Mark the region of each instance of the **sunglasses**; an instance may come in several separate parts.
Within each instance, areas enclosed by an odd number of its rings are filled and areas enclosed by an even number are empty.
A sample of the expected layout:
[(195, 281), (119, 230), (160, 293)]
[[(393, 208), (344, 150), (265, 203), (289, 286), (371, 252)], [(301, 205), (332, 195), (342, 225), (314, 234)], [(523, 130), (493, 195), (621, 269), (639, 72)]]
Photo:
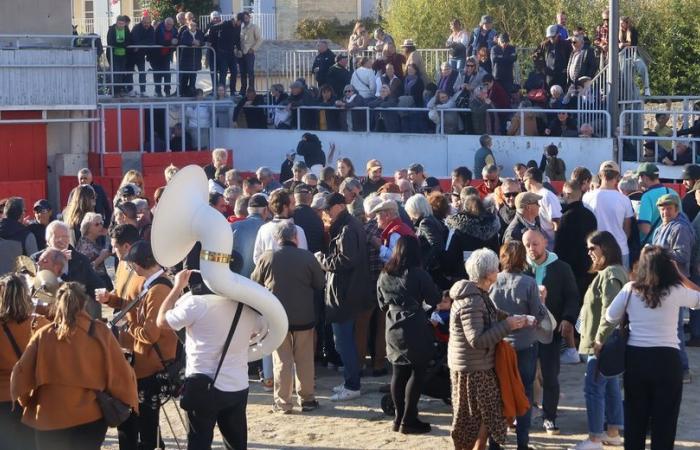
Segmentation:
[(516, 192), (512, 192), (508, 193), (505, 193), (503, 194), (505, 198), (513, 198), (517, 197), (518, 193)]

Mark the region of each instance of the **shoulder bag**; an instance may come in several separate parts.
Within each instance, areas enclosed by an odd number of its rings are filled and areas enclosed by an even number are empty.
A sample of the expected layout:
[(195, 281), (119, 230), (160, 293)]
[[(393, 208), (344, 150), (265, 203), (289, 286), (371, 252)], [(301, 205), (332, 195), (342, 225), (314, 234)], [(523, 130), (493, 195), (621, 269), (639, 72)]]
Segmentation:
[(627, 311), (628, 304), (632, 293), (632, 288), (630, 288), (625, 301), (625, 311), (621, 321), (604, 343), (602, 348), (598, 357), (598, 370), (602, 376), (612, 377), (621, 375), (625, 369), (625, 356), (626, 348), (629, 336), (629, 317)]
[[(120, 400), (110, 395), (108, 392), (95, 390), (96, 398), (103, 415), (104, 420), (109, 427), (117, 427), (129, 418), (132, 412), (131, 407)], [(93, 319), (90, 324), (88, 335), (99, 341), (94, 335), (95, 320)]]
[(199, 373), (193, 374), (185, 378), (182, 394), (180, 401), (180, 406), (187, 411), (196, 411), (197, 413), (212, 416), (216, 411), (217, 390), (214, 386), (233, 336), (242, 312), (243, 304), (239, 302), (220, 357), (216, 371), (213, 378), (205, 374)]

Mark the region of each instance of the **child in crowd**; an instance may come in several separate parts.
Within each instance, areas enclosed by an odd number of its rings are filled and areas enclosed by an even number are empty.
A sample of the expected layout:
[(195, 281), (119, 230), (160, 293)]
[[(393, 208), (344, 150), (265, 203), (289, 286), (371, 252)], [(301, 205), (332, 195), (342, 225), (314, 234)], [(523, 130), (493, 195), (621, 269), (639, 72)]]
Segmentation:
[(444, 290), (442, 294), (442, 300), (436, 305), (435, 309), (431, 315), (430, 320), (435, 329), (435, 334), (437, 342), (445, 343), (449, 340), (449, 328), (450, 312), (453, 300), (449, 295), (449, 290)]

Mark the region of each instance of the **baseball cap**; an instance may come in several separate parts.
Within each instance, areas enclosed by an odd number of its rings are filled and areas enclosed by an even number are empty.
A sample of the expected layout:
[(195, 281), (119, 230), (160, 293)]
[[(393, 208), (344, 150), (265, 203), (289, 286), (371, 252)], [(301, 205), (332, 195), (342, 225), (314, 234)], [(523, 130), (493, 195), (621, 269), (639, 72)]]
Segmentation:
[(421, 173), (424, 172), (424, 168), (422, 165), (422, 164), (417, 163), (413, 163), (408, 167), (408, 171), (417, 173)]
[(36, 202), (35, 202), (33, 206), (33, 210), (36, 212), (40, 212), (52, 210), (51, 206), (48, 201), (49, 200), (43, 199), (41, 199)]
[(659, 172), (658, 166), (653, 163), (644, 162), (640, 164), (637, 169), (636, 172), (637, 175), (647, 175), (658, 176)]
[(372, 159), (367, 162), (366, 166), (366, 170), (368, 173), (375, 170), (376, 169), (381, 169), (382, 167), (381, 162), (376, 159)]
[(325, 210), (329, 210), (333, 207), (337, 205), (346, 205), (345, 198), (342, 194), (338, 193), (333, 193), (325, 198), (325, 202), (324, 207)]
[(335, 60), (337, 62), (341, 61), (341, 60), (349, 58), (348, 57), (348, 55), (344, 53), (339, 53), (341, 54), (336, 55)]
[(423, 182), (421, 188), (422, 192), (432, 192), (433, 189), (441, 187), (438, 179), (434, 177), (427, 177)]
[(254, 194), (250, 199), (248, 205), (250, 207), (256, 208), (261, 207), (267, 207), (268, 205), (268, 201), (264, 194)]
[(614, 161), (610, 160), (606, 161), (605, 161), (600, 165), (599, 170), (600, 172), (609, 171), (614, 171), (618, 173), (620, 173), (620, 168), (618, 164)]
[(313, 192), (313, 188), (307, 184), (303, 183), (300, 183), (294, 187), (293, 193), (296, 194), (309, 194)]
[(135, 204), (131, 202), (124, 202), (115, 207), (119, 210), (126, 216), (131, 219), (136, 219), (137, 215), (137, 209)]
[(398, 204), (393, 200), (383, 200), (382, 202), (374, 206), (369, 212), (371, 214), (375, 214), (382, 211), (393, 211), (398, 214)]
[(491, 16), (487, 15), (483, 15), (481, 18), (480, 23), (481, 25), (486, 24), (492, 24), (493, 22), (493, 20)]
[(690, 164), (685, 167), (682, 174), (682, 180), (696, 180), (700, 179), (700, 166), (695, 164)]
[(308, 168), (305, 162), (303, 161), (296, 161), (293, 166), (293, 170), (307, 170)]
[(324, 209), (326, 197), (329, 195), (326, 193), (320, 192), (316, 194), (313, 197), (310, 207), (315, 210), (322, 209)]
[(546, 37), (549, 38), (556, 36), (558, 33), (558, 29), (557, 25), (551, 25), (547, 28), (546, 33)]
[(677, 208), (680, 207), (680, 199), (677, 195), (673, 194), (665, 194), (658, 198), (658, 199), (656, 203), (656, 206), (661, 206), (671, 204), (675, 205)]
[(126, 184), (119, 189), (119, 195), (122, 196), (136, 196), (136, 190), (134, 185), (132, 184)]
[(290, 89), (303, 89), (304, 87), (303, 83), (302, 83), (299, 81), (294, 81), (294, 82), (290, 84)]
[(534, 204), (538, 204), (538, 203), (542, 198), (542, 196), (529, 192), (519, 193), (516, 197), (515, 201), (516, 209), (518, 210), (522, 209), (526, 206)]

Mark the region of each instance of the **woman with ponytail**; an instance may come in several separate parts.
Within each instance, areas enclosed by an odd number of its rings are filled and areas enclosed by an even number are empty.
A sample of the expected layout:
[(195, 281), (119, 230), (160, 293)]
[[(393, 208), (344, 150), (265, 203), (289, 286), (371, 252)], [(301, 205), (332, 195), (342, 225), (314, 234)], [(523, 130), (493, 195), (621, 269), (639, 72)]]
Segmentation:
[(136, 409), (138, 405), (135, 374), (125, 358), (116, 339), (103, 323), (94, 320), (83, 310), (88, 298), (82, 285), (74, 282), (68, 282), (61, 285), (57, 293), (53, 323), (38, 330), (12, 371), (11, 382), (12, 400), (17, 400), (24, 409), (22, 422), (35, 430), (37, 450), (99, 450), (105, 437), (107, 426), (96, 398), (96, 391), (103, 391)]

